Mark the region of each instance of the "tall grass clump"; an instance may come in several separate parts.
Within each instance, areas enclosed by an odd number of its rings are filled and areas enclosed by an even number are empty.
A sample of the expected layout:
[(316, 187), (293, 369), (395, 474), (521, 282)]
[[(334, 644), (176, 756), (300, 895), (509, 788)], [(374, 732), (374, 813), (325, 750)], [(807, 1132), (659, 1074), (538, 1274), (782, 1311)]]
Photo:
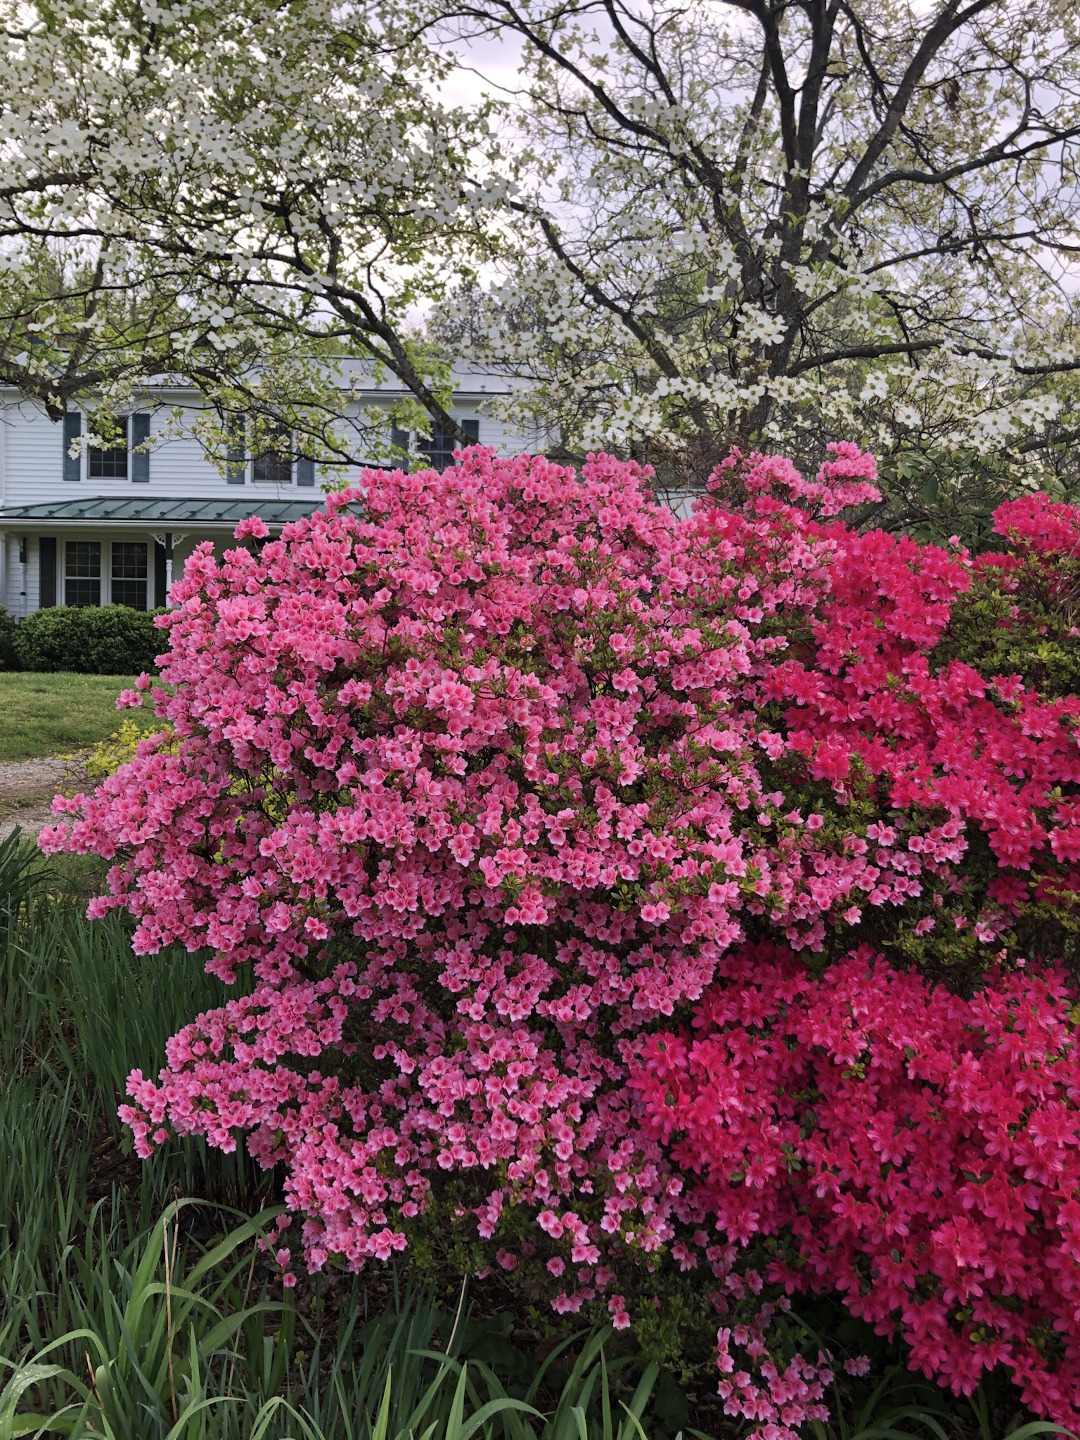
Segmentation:
[(95, 1201), (103, 1200), (116, 1225), (129, 1234), (146, 1227), (172, 1196), (196, 1194), (219, 1203), (257, 1209), (270, 1191), (271, 1177), (255, 1168), (243, 1152), (228, 1157), (209, 1151), (201, 1141), (180, 1145), (143, 1167), (134, 1161), (115, 1112), (130, 1069), (150, 1063), (174, 1028), (220, 997), (220, 984), (205, 974), (200, 956), (171, 955), (169, 970), (133, 955), (124, 923), (91, 924), (82, 914), (85, 878), (78, 865), (45, 867), (35, 849), (15, 833), (0, 845), (0, 1341), (7, 1355), (40, 1324), (55, 1302), (61, 1257), (86, 1228)]
[(273, 1212), (235, 1226), (220, 1242), (192, 1258), (181, 1243), (182, 1204), (172, 1204), (152, 1229), (116, 1254), (109, 1254), (105, 1232), (91, 1225), (82, 1248), (73, 1247), (67, 1260), (73, 1275), (69, 1328), (12, 1369), (0, 1399), (0, 1440), (41, 1429), (114, 1440), (287, 1440), (420, 1440), (635, 1440), (646, 1433), (641, 1427), (660, 1372), (651, 1364), (627, 1379), (628, 1360), (608, 1361), (603, 1333), (584, 1339), (568, 1366), (557, 1349), (514, 1395), (483, 1355), (483, 1337), (463, 1312), (444, 1312), (427, 1300), (409, 1296), (379, 1315), (367, 1316), (356, 1283), (329, 1331), (300, 1316), (293, 1297), (253, 1299), (251, 1244)]

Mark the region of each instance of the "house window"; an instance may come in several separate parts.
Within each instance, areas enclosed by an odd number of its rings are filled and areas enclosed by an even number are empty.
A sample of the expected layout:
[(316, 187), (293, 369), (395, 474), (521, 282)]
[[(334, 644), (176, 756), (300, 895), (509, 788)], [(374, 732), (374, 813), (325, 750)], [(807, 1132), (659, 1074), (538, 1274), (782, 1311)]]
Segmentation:
[(145, 611), (147, 607), (148, 585), (148, 547), (146, 542), (113, 542), (111, 561), (111, 599), (113, 603)]
[(128, 474), (128, 417), (121, 417), (117, 422), (119, 433), (118, 441), (110, 448), (91, 447), (88, 452), (88, 474), (90, 478), (115, 478), (126, 479)]
[[(441, 472), (453, 463), (453, 452), (461, 444), (450, 432), (435, 424), (432, 428), (431, 440), (420, 441), (420, 452), (426, 456), (431, 467)], [(470, 418), (459, 422), (473, 444), (479, 439), (479, 420)]]
[(292, 456), (290, 452), (290, 436), (284, 435), (270, 441), (267, 449), (253, 460), (252, 478), (255, 483), (266, 483), (282, 485), (292, 484)]
[(70, 606), (96, 606), (101, 604), (101, 543), (97, 541), (68, 540), (65, 545), (65, 603)]
[(452, 452), (456, 443), (454, 437), (440, 425), (433, 426), (430, 440), (422, 439), (419, 445), (420, 452), (425, 455), (431, 467), (440, 472), (452, 464), (453, 457)]

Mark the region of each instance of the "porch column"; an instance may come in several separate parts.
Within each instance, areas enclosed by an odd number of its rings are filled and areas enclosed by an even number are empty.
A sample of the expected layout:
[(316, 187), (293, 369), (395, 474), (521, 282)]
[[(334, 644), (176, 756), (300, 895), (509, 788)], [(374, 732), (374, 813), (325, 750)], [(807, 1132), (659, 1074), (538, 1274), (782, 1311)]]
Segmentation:
[(173, 564), (174, 546), (185, 538), (184, 534), (168, 531), (153, 534), (152, 538), (157, 546), (159, 546), (164, 555), (165, 573), (165, 601), (168, 605), (173, 579)]

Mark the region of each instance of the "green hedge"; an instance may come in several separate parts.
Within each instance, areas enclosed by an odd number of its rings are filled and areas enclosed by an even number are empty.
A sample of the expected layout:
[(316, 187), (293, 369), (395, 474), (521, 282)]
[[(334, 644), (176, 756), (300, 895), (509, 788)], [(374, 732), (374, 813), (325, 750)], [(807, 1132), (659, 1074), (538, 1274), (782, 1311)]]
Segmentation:
[(154, 670), (154, 657), (166, 647), (166, 636), (154, 625), (154, 615), (162, 612), (145, 612), (118, 605), (86, 607), (47, 607), (31, 613), (14, 629), (15, 668), (32, 671), (62, 671), (91, 674), (124, 675)]

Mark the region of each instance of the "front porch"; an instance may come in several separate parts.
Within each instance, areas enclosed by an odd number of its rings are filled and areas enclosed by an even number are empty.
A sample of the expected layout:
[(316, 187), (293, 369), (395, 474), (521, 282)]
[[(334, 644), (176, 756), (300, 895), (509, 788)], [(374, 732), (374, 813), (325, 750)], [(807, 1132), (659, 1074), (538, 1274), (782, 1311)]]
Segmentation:
[(44, 606), (122, 604), (144, 610), (164, 607), (173, 580), (182, 574), (184, 561), (196, 544), (209, 538), (219, 550), (233, 542), (236, 523), (257, 513), (273, 532), (318, 508), (322, 498), (316, 494), (302, 501), (253, 496), (241, 499), (172, 499), (92, 497), (0, 508), (0, 602), (17, 620)]

